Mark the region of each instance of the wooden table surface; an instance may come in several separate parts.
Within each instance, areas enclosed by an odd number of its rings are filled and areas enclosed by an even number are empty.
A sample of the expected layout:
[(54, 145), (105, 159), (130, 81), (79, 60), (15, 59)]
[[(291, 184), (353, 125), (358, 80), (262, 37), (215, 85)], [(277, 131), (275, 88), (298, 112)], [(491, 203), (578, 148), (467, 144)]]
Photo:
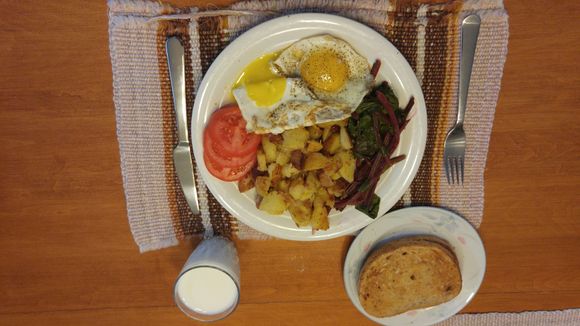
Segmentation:
[[(127, 221), (115, 129), (111, 69), (108, 45), (107, 9), (105, 1), (4, 1), (0, 2), (0, 325), (97, 324), (145, 325), (193, 323), (172, 304), (172, 283), (194, 245), (190, 243), (141, 255), (132, 239)], [(580, 307), (580, 113), (580, 75), (577, 61), (580, 57), (580, 1), (505, 1), (510, 17), (509, 52), (494, 124), (485, 179), (485, 212), (480, 232), (486, 246), (488, 263), (486, 277), (478, 294), (463, 312), (546, 310)], [(351, 304), (343, 288), (341, 268), (351, 237), (307, 244), (278, 240), (237, 242), (242, 272), (241, 305), (223, 324), (359, 324), (370, 323)]]

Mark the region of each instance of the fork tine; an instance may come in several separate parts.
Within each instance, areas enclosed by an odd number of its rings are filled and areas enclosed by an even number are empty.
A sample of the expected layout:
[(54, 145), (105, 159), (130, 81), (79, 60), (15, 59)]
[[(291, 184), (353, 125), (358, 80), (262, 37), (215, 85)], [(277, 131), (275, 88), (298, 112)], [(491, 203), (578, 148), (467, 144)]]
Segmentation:
[(450, 178), (449, 163), (450, 165), (449, 159), (448, 157), (444, 157), (444, 162), (446, 177), (449, 185), (450, 184), (451, 184)]
[(460, 166), (461, 182), (462, 186), (464, 182), (464, 157), (462, 156), (459, 157)]
[(454, 158), (456, 157), (450, 157), (449, 160), (452, 183), (453, 184), (455, 184), (455, 167)]
[(456, 175), (457, 184), (460, 184), (460, 157), (456, 157), (455, 160), (455, 165), (456, 171), (455, 169)]
[(460, 183), (459, 172), (459, 158), (457, 157), (455, 157), (455, 167), (456, 183), (458, 184)]

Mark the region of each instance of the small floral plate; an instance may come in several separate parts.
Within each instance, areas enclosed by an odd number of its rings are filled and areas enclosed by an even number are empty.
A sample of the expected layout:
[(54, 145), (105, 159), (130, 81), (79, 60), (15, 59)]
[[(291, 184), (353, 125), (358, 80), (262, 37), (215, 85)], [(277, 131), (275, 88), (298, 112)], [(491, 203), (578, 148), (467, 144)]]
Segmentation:
[[(384, 325), (430, 325), (444, 320), (457, 313), (470, 302), (480, 287), (485, 273), (486, 259), (483, 244), (476, 230), (464, 219), (455, 213), (442, 209), (430, 207), (412, 207), (391, 212), (379, 218), (363, 230), (352, 243), (346, 257), (344, 267), (344, 281), (346, 290), (349, 297), (358, 310), (371, 320)], [(447, 241), (457, 256), (462, 276), (462, 289), (458, 296), (448, 302), (432, 307), (414, 310), (391, 317), (380, 318), (374, 317), (365, 312), (359, 300), (358, 293), (358, 286), (359, 274), (366, 259), (373, 250), (391, 240), (413, 235), (430, 235), (439, 237)]]

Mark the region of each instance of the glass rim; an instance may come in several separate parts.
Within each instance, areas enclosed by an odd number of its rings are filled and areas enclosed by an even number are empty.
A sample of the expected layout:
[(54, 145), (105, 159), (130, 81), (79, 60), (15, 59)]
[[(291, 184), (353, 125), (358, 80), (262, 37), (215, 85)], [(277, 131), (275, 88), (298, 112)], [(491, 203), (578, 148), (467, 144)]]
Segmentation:
[[(239, 282), (228, 272), (222, 268), (216, 266), (203, 264), (204, 265), (196, 265), (184, 270), (180, 272), (174, 283), (173, 290), (173, 295), (174, 301), (179, 309), (188, 317), (198, 321), (205, 322), (212, 322), (222, 320), (232, 314), (237, 308), (239, 304), (240, 296), (240, 289)], [(190, 313), (184, 310), (181, 304), (178, 303), (182, 301), (177, 299), (177, 285), (182, 276), (188, 272), (194, 269), (204, 267), (210, 268), (221, 271), (228, 276), (232, 280), (236, 287), (237, 293), (236, 300), (231, 310), (224, 315), (217, 319), (205, 320), (197, 318)], [(205, 315), (200, 313), (199, 315), (210, 316), (215, 316), (213, 315)]]

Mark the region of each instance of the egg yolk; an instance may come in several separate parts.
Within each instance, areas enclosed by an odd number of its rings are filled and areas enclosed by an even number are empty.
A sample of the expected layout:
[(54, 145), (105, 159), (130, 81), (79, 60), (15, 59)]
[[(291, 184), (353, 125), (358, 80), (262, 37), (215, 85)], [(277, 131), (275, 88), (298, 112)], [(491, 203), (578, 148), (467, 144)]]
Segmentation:
[(302, 77), (311, 87), (330, 92), (336, 92), (342, 88), (348, 77), (348, 67), (342, 58), (333, 51), (327, 49), (314, 51), (302, 64), (300, 73)]
[(285, 92), (286, 84), (286, 80), (277, 74), (271, 63), (280, 55), (279, 51), (261, 56), (249, 64), (245, 67), (232, 88), (245, 87), (248, 95), (258, 106), (269, 106), (274, 104), (281, 100)]
[(284, 94), (286, 85), (286, 78), (276, 78), (261, 82), (255, 83), (246, 84), (246, 91), (249, 97), (255, 102), (257, 106), (263, 107), (270, 106), (276, 103), (281, 99)]

